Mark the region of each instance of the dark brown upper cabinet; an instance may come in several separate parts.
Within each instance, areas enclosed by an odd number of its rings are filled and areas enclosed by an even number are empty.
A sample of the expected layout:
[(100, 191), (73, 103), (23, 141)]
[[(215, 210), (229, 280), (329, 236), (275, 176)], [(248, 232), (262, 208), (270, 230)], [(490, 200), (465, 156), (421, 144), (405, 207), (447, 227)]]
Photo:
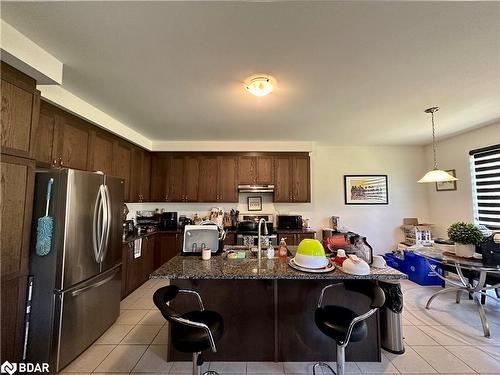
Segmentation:
[(165, 153), (154, 153), (151, 158), (151, 174), (150, 197), (151, 201), (156, 202), (161, 202), (168, 201), (167, 177), (169, 172), (169, 166), (170, 156)]
[(219, 195), (218, 182), (219, 184), (219, 158), (215, 155), (211, 156), (206, 156), (200, 157), (200, 171), (199, 178), (200, 182), (199, 189), (199, 198), (200, 202), (214, 202), (218, 201)]
[(219, 173), (218, 190), (218, 201), (228, 203), (238, 203), (238, 193), (237, 189), (238, 181), (238, 158), (235, 156), (220, 156), (218, 159), (218, 169)]
[(87, 123), (83, 120), (73, 115), (66, 113), (60, 115), (56, 113), (55, 120), (53, 150), (53, 162), (56, 166), (84, 170), (88, 170), (88, 155), (90, 140), (90, 129)]
[(33, 158), (38, 161), (47, 164), (52, 164), (53, 160), (54, 129), (55, 127), (55, 114), (54, 109), (55, 107), (42, 100), (40, 103), (40, 111), (38, 123), (35, 133), (34, 148), (32, 154)]
[(244, 155), (239, 157), (238, 180), (239, 184), (259, 185), (264, 184), (273, 184), (274, 180), (273, 155)]
[(122, 178), (125, 182), (125, 189), (124, 200), (129, 203), (130, 200), (130, 186), (131, 170), (132, 150), (132, 146), (127, 142), (119, 140), (113, 143), (113, 162), (112, 175)]
[(36, 88), (36, 81), (5, 63), (1, 61), (1, 84), (0, 88), (1, 94), (1, 141), (2, 153), (23, 157), (29, 157), (33, 151), (34, 147), (36, 128), (38, 124), (40, 97), (40, 93)]
[(91, 132), (91, 136), (90, 145), (88, 165), (90, 171), (101, 171), (107, 174), (113, 174), (113, 150), (115, 141), (115, 138), (106, 132), (96, 129)]
[(151, 168), (151, 158), (149, 152), (143, 150), (138, 147), (133, 147), (132, 156), (130, 188), (130, 201), (135, 202), (142, 202), (150, 200), (150, 190)]
[(281, 203), (285, 202), (302, 203), (310, 202), (310, 160), (308, 155), (282, 155), (274, 157), (275, 189), (274, 202)]

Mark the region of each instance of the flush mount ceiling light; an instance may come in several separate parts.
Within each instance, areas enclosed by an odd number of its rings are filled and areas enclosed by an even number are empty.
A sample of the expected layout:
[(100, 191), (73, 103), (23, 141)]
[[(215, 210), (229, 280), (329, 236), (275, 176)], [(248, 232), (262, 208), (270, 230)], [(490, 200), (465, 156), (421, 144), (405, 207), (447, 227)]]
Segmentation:
[(261, 97), (267, 95), (272, 92), (276, 85), (276, 81), (273, 77), (266, 75), (257, 75), (248, 78), (245, 82), (245, 89), (252, 94), (256, 96)]
[(426, 113), (431, 113), (432, 121), (432, 142), (433, 154), (434, 168), (430, 171), (425, 174), (418, 182), (419, 183), (447, 182), (452, 181), (457, 181), (457, 178), (456, 178), (447, 172), (438, 168), (436, 152), (435, 131), (434, 117), (434, 113), (438, 111), (440, 107), (432, 107), (425, 110)]

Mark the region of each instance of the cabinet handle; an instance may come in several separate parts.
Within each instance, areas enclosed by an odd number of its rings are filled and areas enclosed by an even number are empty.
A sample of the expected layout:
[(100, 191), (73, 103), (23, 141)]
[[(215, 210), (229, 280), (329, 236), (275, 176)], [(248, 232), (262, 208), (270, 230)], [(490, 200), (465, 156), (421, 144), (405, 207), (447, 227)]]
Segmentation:
[(168, 201), (168, 195), (165, 196), (165, 201)]

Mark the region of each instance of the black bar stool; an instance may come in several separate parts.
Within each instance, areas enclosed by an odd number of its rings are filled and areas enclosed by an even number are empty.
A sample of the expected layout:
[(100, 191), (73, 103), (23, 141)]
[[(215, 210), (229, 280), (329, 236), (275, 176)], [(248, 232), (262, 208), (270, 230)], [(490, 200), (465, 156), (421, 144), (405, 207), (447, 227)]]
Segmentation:
[[(154, 292), (153, 299), (155, 304), (165, 318), (172, 324), (171, 329), (172, 343), (174, 348), (182, 352), (192, 353), (192, 357), (193, 375), (200, 375), (200, 367), (203, 363), (201, 352), (210, 349), (216, 353), (216, 341), (220, 339), (223, 333), (223, 320), (221, 315), (213, 311), (205, 310), (200, 294), (192, 290), (181, 289), (173, 285), (160, 288)], [(188, 312), (181, 315), (174, 311), (167, 303), (176, 298), (180, 294), (190, 294), (196, 296), (201, 310)], [(203, 374), (218, 374), (213, 371), (208, 371)]]
[[(363, 340), (367, 335), (367, 325), (365, 320), (375, 313), (385, 302), (385, 295), (382, 289), (372, 281), (360, 280), (358, 281), (347, 281), (343, 283), (331, 284), (323, 288), (320, 295), (315, 313), (315, 322), (318, 328), (326, 335), (335, 340), (337, 357), (336, 359), (337, 367), (335, 372), (327, 363), (322, 362), (316, 363), (313, 367), (313, 374), (316, 375), (316, 369), (319, 367), (325, 367), (331, 370), (333, 374), (340, 375), (344, 375), (345, 355), (345, 348), (349, 342), (357, 342)], [(344, 285), (346, 290), (364, 294), (371, 299), (370, 310), (363, 314), (359, 315), (355, 312), (345, 307), (336, 305), (323, 305), (323, 299), (326, 290), (332, 287)]]

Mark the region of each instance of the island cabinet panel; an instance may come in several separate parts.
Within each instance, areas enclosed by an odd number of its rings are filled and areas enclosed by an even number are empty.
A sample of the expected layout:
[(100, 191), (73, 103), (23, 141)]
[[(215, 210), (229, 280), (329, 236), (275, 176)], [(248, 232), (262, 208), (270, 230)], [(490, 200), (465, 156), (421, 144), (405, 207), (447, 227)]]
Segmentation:
[(218, 183), (219, 185), (219, 161), (217, 156), (206, 156), (200, 158), (200, 171), (199, 178), (200, 182), (199, 189), (199, 202), (216, 202), (219, 197)]
[(310, 159), (308, 155), (293, 155), (291, 156), (276, 156), (274, 159), (275, 183), (276, 184), (275, 189), (274, 202), (284, 203), (282, 202), (305, 203), (310, 202)]
[(151, 168), (151, 155), (146, 151), (134, 146), (132, 153), (131, 171), (130, 192), (130, 202), (141, 202), (150, 200), (150, 190)]
[[(278, 340), (279, 346), (278, 361), (304, 361), (308, 362), (325, 361), (336, 361), (335, 345), (332, 339), (323, 334), (316, 326), (314, 319), (314, 314), (321, 289), (325, 286), (331, 284), (331, 281), (319, 280), (279, 280), (277, 284), (278, 296), (277, 310)], [(346, 361), (380, 361), (380, 350), (378, 313), (367, 319), (368, 335), (363, 341), (350, 343), (346, 349)], [(325, 294), (324, 303), (345, 306), (359, 313), (365, 312), (370, 309), (370, 302), (368, 298), (361, 294), (346, 291), (341, 285), (332, 289)]]
[[(222, 315), (224, 320), (224, 335), (217, 343), (217, 354), (207, 350), (203, 355), (207, 361), (275, 361), (275, 353), (274, 289), (272, 280), (172, 280), (172, 283), (182, 288), (197, 290), (201, 295), (206, 309), (216, 311)], [(175, 299), (171, 305), (175, 311), (186, 311), (199, 309), (195, 299), (182, 297)], [(186, 361), (191, 360), (191, 354), (179, 352), (169, 345), (168, 361)]]
[(155, 234), (156, 238), (154, 256), (154, 261), (153, 268), (156, 269), (181, 252), (182, 242), (182, 233), (167, 233), (163, 232)]
[(120, 140), (114, 143), (113, 148), (113, 170), (112, 174), (123, 179), (125, 183), (124, 199), (126, 202), (130, 201), (130, 180), (131, 166), (132, 152), (131, 145)]
[(56, 115), (56, 119), (55, 123), (53, 152), (55, 155), (54, 159), (57, 160), (57, 165), (61, 167), (71, 168), (83, 170), (88, 170), (88, 154), (90, 139), (90, 129), (84, 121), (70, 114), (66, 113), (62, 116)]
[(238, 183), (237, 179), (238, 163), (238, 159), (234, 156), (222, 156), (218, 158), (218, 201), (226, 203), (238, 203), (238, 194), (237, 187)]
[(2, 77), (0, 86), (1, 96), (1, 142), (2, 152), (16, 156), (29, 157), (33, 151), (34, 141), (34, 135), (38, 122), (39, 111), (40, 93), (36, 88), (36, 81), (3, 62), (1, 64), (1, 75)]
[(113, 174), (113, 150), (115, 139), (107, 133), (96, 130), (91, 132), (90, 148), (89, 153), (89, 159), (88, 163), (90, 171), (101, 171), (107, 174)]

